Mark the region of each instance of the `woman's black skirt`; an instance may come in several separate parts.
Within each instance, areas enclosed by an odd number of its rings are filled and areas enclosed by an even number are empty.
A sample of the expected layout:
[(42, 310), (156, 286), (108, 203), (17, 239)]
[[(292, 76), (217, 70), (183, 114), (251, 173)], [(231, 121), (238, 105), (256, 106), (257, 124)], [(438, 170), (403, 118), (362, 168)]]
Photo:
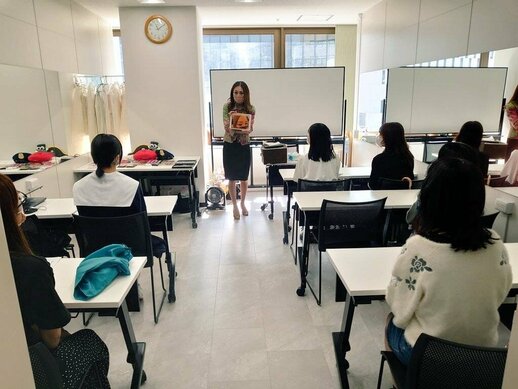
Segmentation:
[(250, 145), (248, 144), (242, 145), (238, 142), (229, 143), (224, 141), (223, 152), (223, 162), (225, 174), (225, 178), (229, 180), (244, 181), (248, 180), (250, 168)]

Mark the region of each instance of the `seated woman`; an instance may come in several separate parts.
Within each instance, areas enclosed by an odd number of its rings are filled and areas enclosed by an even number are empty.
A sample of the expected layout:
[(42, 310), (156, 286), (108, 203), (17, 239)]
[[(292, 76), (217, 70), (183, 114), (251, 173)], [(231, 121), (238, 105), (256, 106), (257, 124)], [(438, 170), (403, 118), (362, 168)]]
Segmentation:
[(478, 157), (478, 165), (482, 171), (483, 175), (487, 176), (488, 173), (489, 157), (485, 154), (479, 150), (481, 143), (483, 135), (483, 127), (481, 123), (477, 121), (469, 121), (463, 124), (456, 138), (456, 142), (460, 142), (468, 145), (475, 149), (477, 153)]
[[(91, 155), (97, 167), (96, 171), (84, 177), (73, 185), (74, 202), (78, 210), (79, 215), (93, 217), (107, 217), (124, 216), (146, 211), (146, 207), (142, 189), (139, 182), (115, 170), (120, 162), (122, 155), (122, 146), (118, 138), (110, 134), (98, 134), (91, 142)], [(166, 248), (165, 242), (160, 238), (152, 235), (153, 253), (158, 259), (165, 252)]]
[(340, 164), (340, 160), (336, 157), (331, 140), (331, 134), (329, 129), (325, 124), (319, 123), (315, 123), (310, 126), (308, 130), (308, 134), (309, 152), (305, 155), (298, 158), (293, 178), (296, 181), (300, 179), (323, 181), (329, 181), (338, 179)]
[(92, 388), (110, 388), (107, 377), (109, 365), (109, 354), (106, 345), (92, 330), (86, 329), (70, 334), (62, 328), (70, 322), (70, 315), (60, 299), (55, 289), (55, 282), (52, 269), (45, 258), (33, 255), (21, 227), (25, 219), (25, 215), (16, 190), (12, 182), (7, 176), (0, 174), (0, 205), (19, 303), (28, 346), (42, 342), (49, 348), (57, 360), (59, 365), (63, 367), (62, 376), (65, 388), (77, 388), (85, 376), (84, 387)]
[(373, 158), (371, 168), (371, 173), (369, 181), (369, 186), (371, 190), (381, 189), (380, 182), (380, 178), (386, 178), (396, 180), (400, 180), (405, 177), (413, 179), (414, 157), (409, 150), (404, 134), (404, 128), (399, 122), (389, 122), (384, 124), (380, 127), (379, 134), (381, 138), (381, 145), (385, 147), (384, 151)]
[(459, 343), (480, 346), (495, 346), (498, 339), (499, 307), (506, 297), (513, 281), (507, 251), (498, 234), (481, 226), (481, 218), (485, 202), (485, 189), (481, 172), (472, 162), (458, 158), (440, 158), (430, 165), (420, 193), (420, 204), (418, 213), (416, 235), (409, 238), (403, 247), (392, 272), (392, 278), (387, 290), (386, 300), (393, 314), (389, 319), (386, 332), (387, 345), (403, 364), (408, 364), (414, 344), (421, 333), (427, 334)]

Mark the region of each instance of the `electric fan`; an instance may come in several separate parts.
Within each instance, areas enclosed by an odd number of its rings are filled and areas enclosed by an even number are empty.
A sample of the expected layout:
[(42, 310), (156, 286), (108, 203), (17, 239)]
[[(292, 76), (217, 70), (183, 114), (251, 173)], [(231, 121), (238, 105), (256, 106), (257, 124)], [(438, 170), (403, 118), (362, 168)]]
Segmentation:
[(207, 205), (207, 209), (211, 210), (220, 209), (224, 209), (225, 205), (225, 195), (223, 190), (218, 187), (210, 187), (205, 194), (205, 198)]

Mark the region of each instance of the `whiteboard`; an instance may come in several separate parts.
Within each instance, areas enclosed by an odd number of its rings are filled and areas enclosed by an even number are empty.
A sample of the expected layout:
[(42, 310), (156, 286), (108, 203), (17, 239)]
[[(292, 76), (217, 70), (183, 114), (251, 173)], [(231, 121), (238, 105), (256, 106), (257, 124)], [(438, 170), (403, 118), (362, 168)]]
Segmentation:
[(502, 109), (502, 102), (507, 74), (507, 68), (395, 68), (388, 71), (386, 116), (385, 122), (400, 122), (404, 127), (406, 133), (447, 133), (458, 132), (464, 122), (476, 120), (482, 124), (485, 132), (499, 132)]
[(237, 81), (244, 81), (249, 86), (251, 103), (255, 108), (256, 112), (252, 137), (306, 137), (308, 128), (312, 124), (318, 122), (324, 123), (330, 128), (332, 135), (342, 135), (344, 119), (344, 97), (345, 67), (324, 68), (257, 69), (235, 70), (210, 70), (213, 132), (214, 137), (224, 137), (223, 116), (223, 107), (229, 98), (232, 85)]

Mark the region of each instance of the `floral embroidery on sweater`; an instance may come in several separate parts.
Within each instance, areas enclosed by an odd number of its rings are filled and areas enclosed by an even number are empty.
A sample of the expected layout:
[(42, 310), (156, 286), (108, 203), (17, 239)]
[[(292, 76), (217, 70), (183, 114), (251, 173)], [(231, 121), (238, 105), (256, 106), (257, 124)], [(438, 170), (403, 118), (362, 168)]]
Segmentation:
[(409, 290), (415, 290), (416, 279), (412, 279), (411, 275), (409, 278), (405, 279), (405, 281), (407, 285)]
[(427, 265), (426, 267), (427, 263), (423, 258), (419, 258), (418, 256), (413, 256), (415, 257), (411, 260), (411, 264), (410, 273), (415, 272), (417, 273), (427, 271), (431, 272), (432, 270), (433, 269), (428, 266)]
[(500, 264), (501, 266), (506, 265), (508, 264), (508, 260), (507, 253), (504, 251), (503, 251), (501, 256), (502, 260), (501, 259)]

